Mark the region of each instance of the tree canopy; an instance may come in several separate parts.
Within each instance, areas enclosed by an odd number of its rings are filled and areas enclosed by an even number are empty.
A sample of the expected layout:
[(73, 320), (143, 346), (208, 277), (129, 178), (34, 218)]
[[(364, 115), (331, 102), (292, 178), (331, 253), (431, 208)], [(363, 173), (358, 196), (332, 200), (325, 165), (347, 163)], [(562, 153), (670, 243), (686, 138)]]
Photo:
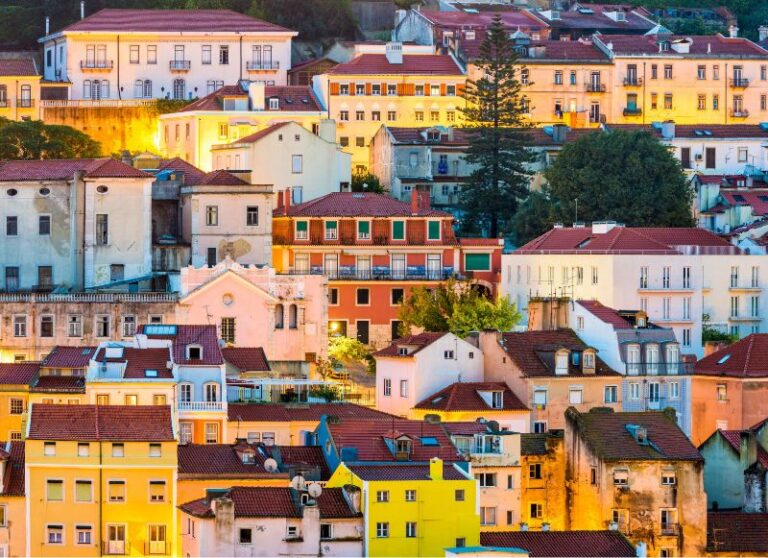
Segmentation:
[(351, 190), (354, 192), (363, 192), (386, 193), (386, 190), (380, 182), (379, 178), (375, 175), (371, 173), (364, 173), (360, 174), (352, 174)]
[(97, 157), (101, 155), (101, 144), (84, 133), (68, 126), (58, 125), (47, 125), (40, 121), (11, 121), (0, 118), (0, 159), (51, 159)]
[(405, 329), (409, 330), (412, 326), (435, 332), (452, 332), (461, 338), (472, 332), (490, 329), (508, 332), (521, 318), (516, 308), (506, 297), (491, 301), (467, 283), (450, 280), (433, 288), (415, 287), (408, 298), (403, 301), (399, 315)]

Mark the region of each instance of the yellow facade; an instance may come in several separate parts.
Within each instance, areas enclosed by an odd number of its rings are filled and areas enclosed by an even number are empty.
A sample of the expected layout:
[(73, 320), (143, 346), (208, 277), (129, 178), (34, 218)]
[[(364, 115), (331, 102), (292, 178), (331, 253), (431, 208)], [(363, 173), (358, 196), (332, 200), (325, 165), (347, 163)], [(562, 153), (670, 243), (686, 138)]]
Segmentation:
[(154, 443), (142, 442), (124, 442), (123, 457), (112, 456), (119, 453), (112, 442), (94, 442), (26, 440), (27, 519), (27, 546), (29, 554), (35, 556), (98, 556), (104, 554), (117, 554), (135, 556), (156, 555), (176, 555), (175, 541), (178, 537), (176, 517), (176, 501), (177, 442), (171, 441)]
[[(565, 481), (566, 468), (563, 437), (555, 434), (541, 434), (539, 435), (522, 435), (529, 438), (538, 437), (545, 438), (541, 442), (544, 451), (534, 453), (524, 450), (521, 456), (521, 522), (527, 524), (530, 530), (541, 530), (545, 523), (553, 530), (567, 530), (566, 486)], [(524, 448), (528, 445), (524, 438), (523, 443)]]
[(38, 403), (75, 405), (87, 403), (88, 401), (86, 393), (72, 392), (39, 392), (33, 391), (29, 393), (29, 406)]
[(4, 95), (0, 95), (0, 118), (6, 118), (12, 120), (38, 120), (40, 116), (40, 75), (26, 75), (18, 76), (0, 75), (0, 91), (4, 91)]
[[(266, 421), (228, 420), (224, 443), (235, 443), (238, 438), (248, 438), (250, 433), (259, 433), (259, 439), (263, 440), (265, 432), (268, 439), (272, 434), (275, 445), (294, 446), (305, 445), (305, 437), (307, 432), (314, 432), (321, 420)], [(230, 410), (237, 409), (237, 405), (230, 405)], [(229, 416), (237, 416), (235, 411)]]
[(441, 422), (475, 422), (480, 416), (488, 421), (495, 421), (501, 424), (514, 423), (528, 423), (530, 415), (529, 410), (521, 411), (503, 410), (499, 411), (490, 409), (479, 411), (475, 410), (471, 411), (447, 411), (426, 409), (410, 408), (408, 418), (414, 420), (422, 420), (428, 415), (438, 415)]
[[(332, 487), (355, 486), (361, 491), (361, 503), (367, 531), (364, 540), (364, 554), (368, 556), (443, 556), (446, 548), (458, 546), (479, 546), (480, 528), (477, 506), (476, 480), (472, 479), (460, 480), (443, 479), (443, 461), (435, 459), (429, 464), (430, 480), (403, 480), (390, 478), (386, 480), (363, 480), (344, 464), (340, 464), (326, 486)], [(387, 502), (380, 502), (378, 492), (387, 492)], [(412, 536), (408, 536), (408, 524), (414, 524)], [(415, 491), (410, 501), (406, 491)]]
[(5, 440), (21, 440), (26, 426), (27, 411), (30, 400), (29, 385), (2, 385), (0, 388), (0, 439)]

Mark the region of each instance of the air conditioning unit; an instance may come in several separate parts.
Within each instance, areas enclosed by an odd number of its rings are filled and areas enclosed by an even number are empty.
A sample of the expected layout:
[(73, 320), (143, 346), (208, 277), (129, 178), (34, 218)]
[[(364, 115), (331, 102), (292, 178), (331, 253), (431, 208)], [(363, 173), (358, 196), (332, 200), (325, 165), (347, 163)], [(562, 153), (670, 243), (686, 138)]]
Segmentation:
[(700, 161), (703, 160), (703, 154), (701, 153), (696, 153), (695, 155), (695, 159), (696, 161)]

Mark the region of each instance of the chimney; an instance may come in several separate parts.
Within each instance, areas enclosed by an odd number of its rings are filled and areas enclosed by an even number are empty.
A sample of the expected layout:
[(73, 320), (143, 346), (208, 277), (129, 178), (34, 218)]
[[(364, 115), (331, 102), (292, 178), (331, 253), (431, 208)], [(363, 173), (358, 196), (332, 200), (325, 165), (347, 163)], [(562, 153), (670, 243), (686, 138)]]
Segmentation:
[(423, 210), (429, 210), (431, 206), (431, 193), (429, 185), (417, 185), (412, 189), (411, 196), (411, 208), (412, 214), (416, 215)]
[(768, 40), (768, 26), (764, 25), (762, 25), (758, 27), (759, 40), (761, 42)]
[(393, 64), (403, 64), (403, 47), (402, 43), (396, 42), (388, 42), (386, 45), (386, 56), (388, 63)]
[(666, 120), (661, 125), (661, 134), (663, 139), (668, 140), (673, 140), (675, 137), (675, 122), (670, 120)]
[(47, 16), (45, 18), (45, 36), (48, 36), (50, 32), (50, 18), (51, 17)]
[(443, 460), (437, 457), (433, 457), (430, 461), (430, 470), (429, 475), (431, 480), (443, 480)]
[(318, 136), (324, 140), (330, 143), (336, 143), (336, 124), (335, 120), (331, 119), (321, 119), (319, 123), (318, 130)]
[(549, 331), (569, 327), (569, 302), (567, 297), (560, 298), (554, 297), (533, 297), (529, 300), (528, 307), (528, 313), (529, 317), (528, 328), (529, 331)]
[(280, 190), (281, 191), (277, 191), (277, 208), (279, 209), (284, 207), (284, 192)]
[(253, 111), (261, 111), (265, 110), (265, 84), (262, 82), (251, 82), (248, 87), (248, 93), (252, 112)]
[(284, 194), (284, 203), (286, 210), (286, 211), (291, 207), (292, 199), (292, 195), (291, 188), (286, 188)]
[(592, 223), (592, 230), (593, 234), (605, 234), (609, 232), (618, 225), (615, 221), (599, 221)]
[(129, 166), (133, 166), (133, 160), (131, 156), (130, 151), (124, 149), (121, 153), (121, 162)]
[(563, 124), (555, 124), (553, 127), (552, 137), (554, 143), (559, 144), (565, 143), (567, 135), (568, 130), (568, 126)]
[(407, 14), (407, 10), (403, 9), (399, 9), (395, 11), (395, 17), (394, 28), (398, 28), (396, 27), (406, 18)]
[(730, 38), (734, 38), (738, 37), (739, 27), (735, 25), (730, 25), (728, 28), (729, 36)]
[(754, 432), (750, 430), (744, 430), (740, 432), (740, 446), (739, 450), (741, 465), (743, 469), (746, 469), (753, 465), (757, 460), (757, 440)]
[(85, 18), (85, 1), (83, 0), (81, 0), (80, 5), (80, 16), (81, 20)]

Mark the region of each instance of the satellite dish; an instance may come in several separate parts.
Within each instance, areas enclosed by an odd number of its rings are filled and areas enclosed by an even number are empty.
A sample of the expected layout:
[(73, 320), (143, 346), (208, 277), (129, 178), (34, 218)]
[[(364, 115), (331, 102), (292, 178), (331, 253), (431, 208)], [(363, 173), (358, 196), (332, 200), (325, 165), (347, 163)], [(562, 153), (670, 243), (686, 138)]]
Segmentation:
[(318, 483), (312, 482), (308, 487), (308, 491), (309, 495), (313, 498), (318, 498), (322, 493), (322, 488)]
[(263, 465), (265, 470), (268, 472), (273, 473), (278, 471), (278, 464), (276, 460), (272, 458), (269, 458), (265, 460)]
[(296, 490), (303, 490), (305, 486), (306, 481), (304, 477), (300, 475), (295, 475), (292, 479), (290, 483), (291, 487)]

